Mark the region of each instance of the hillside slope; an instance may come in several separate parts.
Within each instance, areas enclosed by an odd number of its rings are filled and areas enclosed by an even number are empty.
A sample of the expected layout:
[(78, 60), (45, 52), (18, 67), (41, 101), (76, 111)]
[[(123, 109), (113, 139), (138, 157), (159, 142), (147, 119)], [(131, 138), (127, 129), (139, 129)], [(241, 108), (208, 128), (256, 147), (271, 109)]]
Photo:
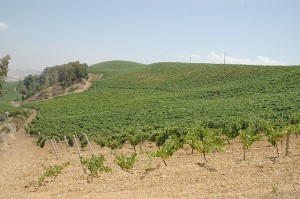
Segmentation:
[(7, 82), (3, 84), (3, 89), (5, 92), (3, 96), (1, 97), (0, 98), (0, 113), (17, 109), (16, 107), (11, 106), (11, 102), (18, 101), (20, 101), (22, 97), (21, 95), (14, 90), (18, 83), (19, 82)]
[(88, 71), (91, 73), (104, 73), (104, 77), (106, 78), (117, 75), (129, 72), (131, 72), (144, 68), (146, 65), (135, 62), (125, 61), (116, 60), (112, 61), (109, 61), (103, 62), (89, 66)]
[[(129, 71), (123, 72), (117, 69), (118, 75), (112, 75), (96, 83), (85, 93), (58, 98), (50, 101), (35, 104), (30, 106), (40, 111), (39, 117), (31, 127), (30, 131), (35, 132), (40, 131), (46, 134), (60, 136), (65, 133), (77, 131), (89, 133), (104, 133), (125, 130), (129, 128), (141, 128), (146, 127), (157, 128), (167, 126), (187, 127), (196, 123), (203, 122), (216, 126), (223, 124), (230, 120), (250, 120), (261, 118), (273, 121), (283, 117), (287, 119), (292, 114), (300, 111), (300, 90), (298, 86), (300, 82), (299, 76), (300, 72), (300, 67), (296, 66), (290, 67), (282, 66), (252, 66), (230, 65), (200, 64), (168, 63), (157, 63), (136, 69), (135, 64)], [(103, 71), (104, 65), (100, 64), (101, 68), (94, 67), (95, 71)]]
[[(285, 139), (278, 143), (279, 157), (275, 157), (277, 153), (276, 148), (269, 143), (265, 135), (261, 141), (257, 141), (246, 151), (247, 157), (243, 159), (243, 145), (239, 137), (224, 146), (224, 151), (207, 154), (207, 164), (200, 152), (196, 151), (192, 154), (191, 147), (186, 144), (166, 160), (166, 167), (161, 159), (148, 155), (157, 150), (155, 143), (146, 141), (142, 145), (143, 151), (137, 146), (138, 160), (130, 172), (126, 172), (118, 166), (110, 148), (100, 148), (96, 143), (92, 142), (96, 155), (104, 154), (107, 165), (112, 168), (113, 173), (102, 173), (92, 179), (83, 173), (75, 148), (71, 148), (71, 154), (64, 142), (56, 142), (59, 159), (56, 158), (51, 144), (48, 139), (43, 149), (36, 146), (37, 137), (28, 135), (23, 128), (18, 132), (10, 135), (0, 145), (2, 163), (0, 173), (0, 198), (51, 198), (55, 197), (66, 198), (233, 198), (300, 198), (299, 140), (294, 134), (290, 137), (290, 156), (284, 156), (285, 148)], [(273, 121), (284, 118), (286, 120), (292, 113), (299, 113), (299, 67), (278, 67), (196, 64), (168, 63), (157, 63), (130, 71), (116, 72), (109, 77), (95, 82), (92, 88), (83, 93), (64, 96), (52, 100), (26, 105), (38, 109), (36, 119), (32, 121), (28, 131), (34, 134), (39, 132), (46, 139), (53, 137), (62, 139), (65, 134), (72, 136), (76, 133), (80, 139), (83, 132), (88, 133), (91, 141), (96, 134), (106, 134), (125, 131), (129, 128), (155, 128), (169, 126), (187, 127), (200, 122), (216, 127), (221, 124), (238, 120), (249, 120), (262, 118)], [(39, 186), (36, 181), (45, 171), (44, 166), (60, 165), (67, 162), (71, 163), (54, 179), (47, 178), (45, 185)], [(116, 154), (131, 154), (136, 150), (126, 142), (123, 148), (116, 150)], [(83, 148), (80, 153), (85, 157), (91, 157), (90, 148)], [(34, 111), (28, 122), (36, 115)]]

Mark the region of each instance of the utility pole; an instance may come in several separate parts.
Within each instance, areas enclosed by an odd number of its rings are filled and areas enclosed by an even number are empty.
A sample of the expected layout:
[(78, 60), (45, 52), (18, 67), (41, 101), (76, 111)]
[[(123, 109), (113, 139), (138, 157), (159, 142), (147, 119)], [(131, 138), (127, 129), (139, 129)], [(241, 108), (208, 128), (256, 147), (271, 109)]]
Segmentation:
[(191, 59), (192, 59), (190, 56), (190, 62), (191, 64)]
[(225, 63), (226, 51), (224, 54), (224, 65)]

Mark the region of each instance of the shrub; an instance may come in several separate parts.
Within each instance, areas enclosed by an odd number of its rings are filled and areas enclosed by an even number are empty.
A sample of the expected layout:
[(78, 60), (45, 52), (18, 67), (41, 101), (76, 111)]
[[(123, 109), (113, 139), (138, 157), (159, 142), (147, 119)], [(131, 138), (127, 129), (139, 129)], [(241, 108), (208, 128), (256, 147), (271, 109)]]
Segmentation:
[(5, 121), (6, 116), (5, 118), (5, 116), (1, 114), (0, 117), (0, 122)]
[(44, 136), (40, 136), (37, 142), (38, 143), (36, 144), (42, 148), (44, 148), (45, 144), (47, 140)]
[(138, 153), (134, 153), (132, 154), (127, 156), (123, 155), (124, 154), (118, 155), (116, 156), (116, 160), (115, 160), (116, 162), (120, 167), (122, 169), (126, 171), (127, 171), (131, 170), (136, 160), (137, 154)]
[(74, 142), (72, 138), (70, 138), (72, 137), (68, 135), (67, 137), (66, 135), (67, 141), (70, 147), (73, 147), (74, 146)]
[(69, 162), (65, 163), (61, 164), (63, 165), (57, 165), (46, 167), (44, 167), (45, 170), (42, 176), (39, 177), (37, 181), (38, 185), (44, 185), (46, 178), (50, 178), (51, 181), (55, 179), (61, 172), (64, 168), (70, 164)]
[(81, 158), (81, 163), (85, 166), (86, 166), (89, 171), (91, 176), (98, 176), (96, 175), (100, 172), (112, 172), (112, 169), (109, 167), (104, 165), (105, 160), (106, 160), (104, 156), (102, 155), (101, 155), (97, 157), (95, 156), (90, 157), (92, 158)]
[(162, 148), (155, 152), (153, 154), (154, 157), (160, 157), (163, 161), (165, 165), (166, 167), (167, 165), (165, 160), (171, 157), (176, 151), (182, 147), (182, 143), (180, 143), (180, 141), (175, 135), (171, 136), (163, 143)]
[(27, 109), (23, 109), (25, 110), (13, 110), (9, 112), (9, 116), (11, 117), (15, 117), (19, 115), (24, 116), (26, 118), (28, 118), (30, 114), (30, 111)]

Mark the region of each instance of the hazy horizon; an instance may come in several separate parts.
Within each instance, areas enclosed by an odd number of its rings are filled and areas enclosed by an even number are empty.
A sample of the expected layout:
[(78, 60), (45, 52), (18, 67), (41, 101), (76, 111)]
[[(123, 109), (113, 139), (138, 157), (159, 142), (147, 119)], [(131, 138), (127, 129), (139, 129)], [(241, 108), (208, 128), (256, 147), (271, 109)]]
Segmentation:
[(7, 54), (11, 55), (10, 69), (27, 69), (42, 70), (47, 67), (63, 64), (72, 61), (79, 61), (90, 65), (109, 60), (128, 60), (147, 64), (164, 61), (177, 62), (194, 62), (223, 63), (224, 55), (226, 51), (226, 63), (236, 64), (271, 65), (300, 65), (300, 42), (299, 38), (300, 28), (297, 24), (300, 17), (300, 2), (295, 0), (282, 1), (278, 0), (252, 1), (221, 0), (205, 1), (190, 0), (186, 1), (174, 0), (157, 1), (137, 0), (120, 1), (116, 0), (107, 1), (83, 0), (44, 0), (40, 1), (34, 0), (21, 1), (13, 0), (2, 0), (1, 4), (2, 10), (0, 14), (0, 56)]

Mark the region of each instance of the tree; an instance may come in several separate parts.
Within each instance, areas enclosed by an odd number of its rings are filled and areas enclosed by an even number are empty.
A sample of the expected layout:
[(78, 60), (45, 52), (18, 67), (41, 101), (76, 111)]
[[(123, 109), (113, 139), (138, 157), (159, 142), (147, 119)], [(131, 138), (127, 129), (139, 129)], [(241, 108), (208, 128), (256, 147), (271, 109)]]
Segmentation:
[(6, 75), (7, 77), (8, 66), (10, 58), (10, 55), (7, 55), (3, 57), (0, 61), (0, 96), (4, 95), (3, 94), (2, 87), (2, 83), (3, 85)]
[(24, 78), (24, 79), (17, 87), (18, 92), (23, 94), (23, 98), (26, 99), (38, 92), (51, 86), (57, 86), (59, 85), (65, 88), (80, 82), (85, 78), (88, 78), (87, 68), (88, 68), (87, 64), (81, 64), (77, 61), (78, 62), (70, 62), (67, 64), (60, 65), (52, 67), (46, 67), (40, 75), (30, 75)]

